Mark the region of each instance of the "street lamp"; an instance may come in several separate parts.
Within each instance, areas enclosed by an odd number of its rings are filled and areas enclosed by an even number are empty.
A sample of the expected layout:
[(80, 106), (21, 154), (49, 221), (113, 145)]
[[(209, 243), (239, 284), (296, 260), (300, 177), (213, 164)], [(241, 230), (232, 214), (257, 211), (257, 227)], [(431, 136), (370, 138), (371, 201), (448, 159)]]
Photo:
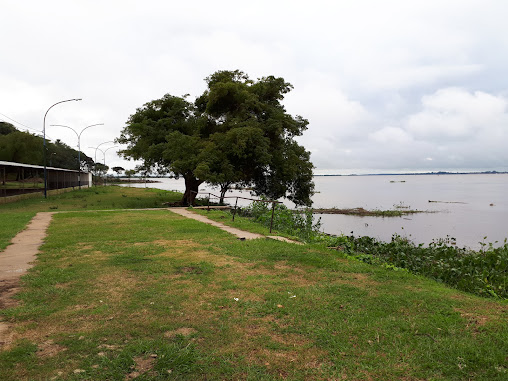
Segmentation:
[[(118, 147), (119, 146), (111, 146), (113, 147), (109, 147), (103, 151), (104, 157), (104, 167), (106, 167), (105, 160), (106, 156), (106, 152), (110, 149)], [(107, 174), (106, 172), (105, 179), (105, 184), (106, 186), (107, 178)]]
[(99, 148), (101, 145), (110, 143), (114, 143), (114, 141), (108, 141), (106, 142), (101, 143), (96, 147), (87, 147), (90, 148), (95, 149), (95, 155), (94, 159), (95, 167), (95, 176), (97, 176), (97, 172), (96, 168), (97, 158), (96, 159), (97, 153), (98, 148), (103, 153), (104, 156), (104, 152), (101, 150)]
[(82, 133), (88, 128), (95, 126), (104, 125), (103, 123), (98, 123), (100, 124), (95, 124), (87, 126), (81, 130), (81, 131), (78, 135), (77, 131), (70, 127), (65, 125), (57, 125), (59, 124), (51, 125), (49, 126), (55, 126), (68, 128), (72, 130), (76, 135), (78, 138), (78, 165), (79, 169), (78, 176), (78, 185), (80, 190), (81, 188), (81, 172), (80, 151), (80, 138)]
[(44, 197), (47, 198), (47, 177), (46, 158), (46, 148), (45, 129), (45, 125), (46, 117), (50, 109), (57, 105), (61, 103), (73, 101), (80, 101), (83, 99), (79, 98), (81, 99), (70, 99), (61, 101), (56, 103), (49, 107), (44, 116), (43, 127), (43, 150), (44, 172)]

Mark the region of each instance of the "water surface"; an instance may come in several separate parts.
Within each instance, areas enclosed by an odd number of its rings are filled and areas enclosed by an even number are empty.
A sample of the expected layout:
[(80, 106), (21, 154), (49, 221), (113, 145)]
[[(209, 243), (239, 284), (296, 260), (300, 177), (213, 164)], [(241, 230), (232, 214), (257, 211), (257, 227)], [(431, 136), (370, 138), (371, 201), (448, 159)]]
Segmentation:
[[(392, 209), (396, 206), (405, 206), (413, 209), (436, 212), (410, 215), (402, 217), (361, 217), (345, 215), (320, 215), (324, 232), (334, 234), (342, 234), (367, 235), (389, 241), (394, 233), (411, 238), (415, 243), (428, 243), (435, 239), (450, 237), (455, 238), (458, 246), (480, 247), (479, 242), (491, 242), (498, 241), (499, 246), (508, 236), (508, 174), (472, 174), (470, 175), (401, 175), (314, 177), (317, 193), (313, 196), (314, 208), (349, 208), (362, 207), (366, 209)], [(183, 180), (178, 180), (163, 178), (160, 183), (147, 184), (147, 186), (162, 189), (184, 191), (185, 187)], [(235, 190), (228, 193), (228, 197), (238, 195), (251, 197), (249, 193)], [(203, 184), (199, 192), (219, 192)], [(246, 205), (249, 201), (239, 200), (239, 205)], [(293, 207), (293, 203), (286, 201), (287, 206)], [(146, 184), (132, 184), (143, 188)], [(234, 199), (230, 199), (230, 203), (234, 203)], [(441, 202), (435, 203), (428, 200)]]

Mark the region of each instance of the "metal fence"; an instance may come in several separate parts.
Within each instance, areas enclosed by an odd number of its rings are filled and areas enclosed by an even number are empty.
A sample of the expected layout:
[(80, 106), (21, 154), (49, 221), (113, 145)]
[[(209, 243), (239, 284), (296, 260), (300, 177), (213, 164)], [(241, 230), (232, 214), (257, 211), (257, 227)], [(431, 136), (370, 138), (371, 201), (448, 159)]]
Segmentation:
[[(12, 162), (0, 161), (0, 198), (6, 200), (12, 197), (33, 193), (44, 193), (44, 166), (38, 166)], [(72, 189), (79, 186), (79, 171), (52, 167), (47, 167), (47, 187), (48, 191), (63, 189)], [(90, 173), (85, 172), (81, 172), (81, 186), (86, 187), (90, 186), (92, 182), (92, 177)]]
[[(232, 198), (236, 199), (235, 201), (235, 205), (233, 209), (232, 217), (232, 221), (234, 221), (238, 206), (238, 199), (248, 200), (257, 202), (270, 203), (272, 204), (272, 209), (270, 225), (270, 233), (272, 232), (274, 213), (276, 204), (281, 204), (282, 202), (274, 200), (270, 200), (256, 199), (246, 197), (238, 196), (226, 196), (222, 198), (224, 199)], [(213, 194), (209, 192), (204, 192), (206, 193), (201, 192), (201, 194), (208, 195), (207, 202), (207, 210), (210, 210), (210, 200), (212, 196), (220, 200), (221, 197)], [(195, 193), (197, 198), (197, 196), (200, 192), (191, 191), (191, 193)]]

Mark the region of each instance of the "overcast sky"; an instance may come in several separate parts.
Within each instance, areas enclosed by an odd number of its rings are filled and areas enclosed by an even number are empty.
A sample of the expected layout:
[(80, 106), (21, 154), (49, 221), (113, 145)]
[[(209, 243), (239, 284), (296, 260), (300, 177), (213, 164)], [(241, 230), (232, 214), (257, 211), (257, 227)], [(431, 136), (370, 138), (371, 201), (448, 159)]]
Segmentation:
[[(104, 126), (88, 128), (81, 137), (81, 150), (93, 158), (97, 144), (115, 139), (136, 108), (165, 94), (198, 96), (206, 89), (203, 79), (215, 71), (240, 69), (253, 78), (270, 75), (280, 76), (295, 86), (284, 102), (289, 113), (309, 119), (309, 128), (299, 141), (309, 150), (317, 173), (368, 173), (391, 172), (508, 170), (508, 8), (508, 0), (445, 0), (251, 1), (129, 1), (85, 0), (48, 1), (0, 0), (0, 120), (11, 122), (22, 130), (41, 131), (45, 112), (53, 103), (70, 98), (83, 98), (82, 102), (69, 102), (54, 107), (48, 114), (46, 133), (52, 140), (59, 139), (72, 146), (78, 145), (74, 132), (50, 124), (68, 125), (79, 131), (86, 126), (102, 122)], [(119, 158), (114, 147), (107, 152), (106, 165), (133, 168), (135, 164)], [(106, 149), (114, 144), (102, 144)]]

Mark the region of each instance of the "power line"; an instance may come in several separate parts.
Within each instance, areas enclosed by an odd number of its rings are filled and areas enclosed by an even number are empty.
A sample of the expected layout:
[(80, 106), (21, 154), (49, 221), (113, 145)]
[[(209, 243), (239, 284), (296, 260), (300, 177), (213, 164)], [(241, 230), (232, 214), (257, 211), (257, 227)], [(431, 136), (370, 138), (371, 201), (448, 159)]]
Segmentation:
[(6, 118), (24, 127), (35, 131), (42, 132), (42, 130), (38, 130), (25, 125), (24, 124), (17, 121), (2, 113), (0, 113), (0, 115), (1, 115)]
[[(43, 137), (40, 135), (39, 134), (42, 134), (42, 130), (38, 130), (25, 125), (24, 124), (17, 121), (2, 113), (0, 113), (0, 115), (22, 126), (31, 130), (37, 131), (38, 132), (37, 136)], [(46, 133), (46, 137), (48, 140), (52, 140), (54, 142), (59, 139), (56, 139), (56, 140), (50, 136)], [(8, 122), (4, 120), (2, 120), (5, 122)], [(69, 146), (72, 148), (73, 148), (73, 146)]]
[[(37, 136), (43, 137), (42, 136), (42, 130), (38, 130), (25, 125), (24, 124), (17, 121), (2, 113), (0, 113), (2, 116), (28, 129), (38, 132)], [(49, 139), (54, 141), (56, 139), (51, 138), (47, 133), (46, 136)], [(6, 120), (2, 120), (2, 121), (7, 122)]]

